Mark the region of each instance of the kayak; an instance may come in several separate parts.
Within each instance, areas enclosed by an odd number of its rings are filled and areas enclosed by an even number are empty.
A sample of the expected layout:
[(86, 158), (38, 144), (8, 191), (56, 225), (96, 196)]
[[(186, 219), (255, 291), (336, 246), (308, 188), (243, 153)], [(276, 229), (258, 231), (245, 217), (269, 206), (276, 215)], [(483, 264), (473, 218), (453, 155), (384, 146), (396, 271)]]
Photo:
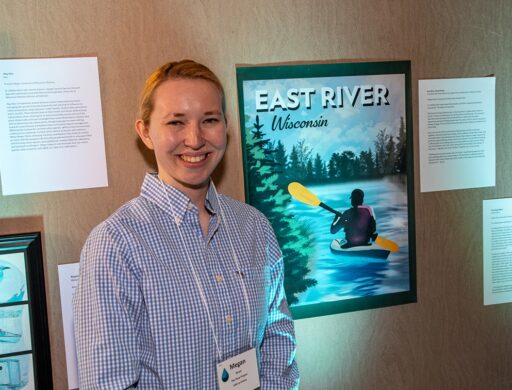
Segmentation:
[(347, 241), (340, 239), (335, 239), (331, 242), (330, 249), (331, 247), (331, 252), (337, 255), (356, 257), (366, 257), (383, 259), (387, 259), (390, 252), (387, 250), (380, 247), (376, 244), (372, 242), (371, 244), (351, 247), (346, 249), (340, 247)]

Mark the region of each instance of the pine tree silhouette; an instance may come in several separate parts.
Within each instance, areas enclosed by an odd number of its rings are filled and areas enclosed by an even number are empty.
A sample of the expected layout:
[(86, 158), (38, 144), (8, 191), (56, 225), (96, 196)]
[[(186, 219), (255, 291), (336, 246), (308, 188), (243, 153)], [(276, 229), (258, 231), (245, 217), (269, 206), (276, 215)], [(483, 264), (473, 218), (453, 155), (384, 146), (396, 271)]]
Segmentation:
[(290, 203), (291, 198), (283, 187), (278, 184), (282, 168), (275, 158), (276, 151), (269, 139), (266, 139), (261, 129), (264, 125), (259, 122), (259, 116), (256, 116), (256, 122), (251, 126), (246, 124), (246, 154), (249, 194), (249, 203), (265, 214), (272, 225), (283, 254), (285, 275), (284, 286), (288, 302), (291, 305), (298, 302), (298, 294), (317, 284), (316, 279), (306, 278), (309, 272), (308, 261), (312, 253), (312, 248), (309, 231), (288, 211), (286, 206)]

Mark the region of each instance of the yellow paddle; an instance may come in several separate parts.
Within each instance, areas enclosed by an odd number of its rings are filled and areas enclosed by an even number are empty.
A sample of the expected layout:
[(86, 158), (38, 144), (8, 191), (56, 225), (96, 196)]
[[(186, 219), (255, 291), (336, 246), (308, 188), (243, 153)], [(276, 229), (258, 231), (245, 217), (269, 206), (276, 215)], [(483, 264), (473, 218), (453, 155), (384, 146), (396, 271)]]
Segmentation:
[[(317, 207), (319, 206), (339, 216), (342, 214), (320, 201), (320, 199), (312, 192), (300, 183), (296, 182), (291, 182), (288, 186), (288, 191), (292, 197), (303, 203), (307, 204), (311, 206)], [(399, 248), (398, 244), (391, 240), (382, 237), (378, 235), (374, 243), (391, 252), (397, 252)]]

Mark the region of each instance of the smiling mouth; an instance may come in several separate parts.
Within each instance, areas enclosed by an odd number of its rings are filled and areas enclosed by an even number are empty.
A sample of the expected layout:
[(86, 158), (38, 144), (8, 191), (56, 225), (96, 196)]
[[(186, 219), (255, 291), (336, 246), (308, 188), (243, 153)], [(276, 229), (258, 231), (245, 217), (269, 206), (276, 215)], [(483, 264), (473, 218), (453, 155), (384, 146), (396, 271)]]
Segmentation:
[(201, 154), (203, 155), (195, 156), (180, 155), (180, 157), (183, 161), (191, 163), (197, 163), (202, 161), (206, 159), (207, 155), (208, 154)]

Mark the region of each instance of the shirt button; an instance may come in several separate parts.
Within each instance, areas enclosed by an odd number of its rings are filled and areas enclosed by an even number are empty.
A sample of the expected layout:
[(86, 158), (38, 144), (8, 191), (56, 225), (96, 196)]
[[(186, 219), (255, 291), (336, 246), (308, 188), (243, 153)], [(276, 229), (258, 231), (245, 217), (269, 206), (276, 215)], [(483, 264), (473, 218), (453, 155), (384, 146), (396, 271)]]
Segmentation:
[(225, 318), (226, 323), (231, 324), (233, 321), (233, 317), (230, 315), (226, 315)]
[(175, 216), (175, 217), (174, 219), (176, 224), (178, 225), (180, 224), (182, 220), (179, 216)]
[(187, 205), (187, 209), (190, 210), (194, 207), (193, 206), (192, 202), (189, 202)]
[(223, 276), (221, 275), (216, 275), (215, 278), (217, 282), (218, 283), (224, 282), (223, 281)]

